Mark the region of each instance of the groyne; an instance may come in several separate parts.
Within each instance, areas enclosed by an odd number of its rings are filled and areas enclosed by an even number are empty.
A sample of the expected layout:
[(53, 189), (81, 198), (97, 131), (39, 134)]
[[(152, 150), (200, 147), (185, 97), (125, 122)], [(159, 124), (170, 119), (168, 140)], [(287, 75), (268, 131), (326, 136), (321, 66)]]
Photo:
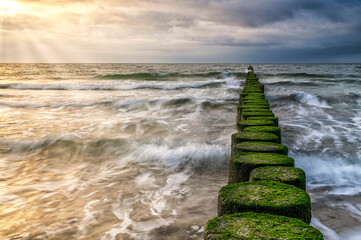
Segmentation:
[(237, 123), (238, 133), (233, 134), (231, 138), (231, 157), (229, 163), (229, 180), (227, 185), (220, 189), (218, 196), (218, 217), (209, 220), (205, 228), (204, 239), (323, 239), (321, 232), (309, 225), (311, 218), (311, 203), (309, 195), (305, 191), (306, 182), (305, 173), (302, 169), (294, 167), (294, 159), (288, 156), (288, 147), (281, 144), (281, 130), (278, 126), (278, 119), (272, 111), (264, 93), (265, 90), (250, 65), (242, 92), (240, 93), (239, 104), (237, 108)]

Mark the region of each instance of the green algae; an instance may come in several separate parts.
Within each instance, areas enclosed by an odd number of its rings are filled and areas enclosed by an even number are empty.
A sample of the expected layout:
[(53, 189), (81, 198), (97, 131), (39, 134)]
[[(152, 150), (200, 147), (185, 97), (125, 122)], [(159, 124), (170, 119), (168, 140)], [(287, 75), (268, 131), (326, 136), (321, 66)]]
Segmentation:
[(270, 108), (269, 104), (244, 104), (242, 105), (238, 105), (237, 108), (240, 109), (245, 109), (253, 111), (256, 111), (256, 109), (270, 109)]
[(257, 133), (245, 132), (240, 132), (242, 133), (238, 133), (232, 134), (231, 139), (232, 139), (231, 144), (231, 148), (233, 153), (233, 146), (235, 146), (235, 145), (245, 141), (254, 141), (267, 142), (271, 142), (278, 143), (279, 140), (277, 136), (271, 133), (261, 132)]
[(255, 90), (259, 90), (264, 91), (264, 86), (262, 85), (248, 85), (244, 87), (242, 91)]
[(242, 102), (244, 102), (244, 104), (250, 104), (255, 103), (260, 104), (262, 103), (269, 104), (268, 100), (264, 98), (247, 98), (249, 99), (245, 98), (247, 99), (242, 99)]
[(268, 117), (264, 116), (258, 116), (256, 117), (249, 117), (246, 119), (251, 120), (270, 120), (274, 121), (276, 127), (278, 127), (278, 124), (279, 122), (277, 117), (272, 117), (266, 116)]
[(258, 181), (256, 182), (245, 182), (230, 184), (225, 186), (219, 191), (218, 200), (218, 216), (235, 213), (251, 211), (261, 213), (267, 213), (291, 217), (300, 219), (307, 223), (310, 223), (311, 217), (311, 203), (310, 198), (305, 191), (294, 186), (273, 181)]
[(264, 93), (262, 89), (243, 89), (241, 93), (249, 93), (247, 94), (256, 93)]
[(274, 126), (274, 122), (271, 120), (240, 120), (242, 121), (237, 121), (237, 125), (239, 133), (241, 130), (242, 132), (245, 127), (254, 126)]
[(246, 108), (248, 109), (243, 109), (243, 112), (247, 113), (250, 112), (250, 113), (257, 112), (264, 112), (273, 113), (271, 109), (267, 108)]
[(240, 97), (243, 98), (249, 95), (258, 94), (262, 94), (262, 95), (264, 94), (263, 91), (259, 90), (250, 90), (246, 91), (242, 91), (240, 94)]
[(260, 92), (256, 92), (252, 93), (245, 93), (245, 96), (243, 96), (243, 93), (240, 93), (240, 95), (241, 97), (246, 99), (253, 98), (264, 98), (265, 96), (265, 94)]
[(242, 142), (238, 144), (233, 147), (233, 151), (236, 153), (241, 152), (254, 152), (273, 153), (277, 153), (287, 155), (288, 153), (288, 147), (284, 145), (279, 144), (270, 142), (260, 142), (248, 141), (246, 142)]
[(250, 174), (250, 181), (276, 181), (281, 182), (287, 184), (293, 185), (304, 190), (305, 190), (306, 186), (306, 182), (305, 173), (302, 169), (298, 168), (281, 166), (269, 166), (267, 167), (261, 167), (253, 169)]
[(251, 171), (256, 168), (268, 166), (281, 166), (294, 167), (294, 159), (286, 155), (279, 154), (275, 153), (236, 153), (231, 156), (229, 163), (229, 183), (235, 183), (240, 182), (249, 181)]
[[(267, 116), (274, 117), (274, 115), (272, 111), (256, 111), (258, 112), (252, 111), (247, 111), (243, 110), (241, 114), (241, 116), (240, 114), (242, 120), (248, 120), (249, 117), (255, 117), (260, 116), (265, 117)], [(261, 120), (252, 120), (255, 121), (263, 121)], [(273, 123), (275, 122), (271, 120)]]
[(267, 101), (268, 104), (268, 102), (266, 98), (265, 98), (264, 94), (256, 95), (254, 93), (252, 94), (248, 94), (247, 96), (243, 97), (241, 96), (239, 99), (240, 104), (242, 104), (248, 101), (254, 101), (252, 102), (259, 101)]
[[(274, 134), (278, 136), (281, 143), (281, 129), (279, 127), (271, 126), (245, 126), (243, 129), (243, 131), (248, 132), (269, 132)], [(249, 121), (257, 121), (255, 120), (246, 120)]]
[(209, 220), (205, 228), (204, 239), (209, 240), (241, 240), (265, 240), (288, 239), (301, 240), (305, 239), (312, 240), (324, 240), (323, 236), (320, 231), (298, 219), (270, 214), (257, 213), (251, 212), (245, 212), (241, 213), (237, 213), (216, 218)]

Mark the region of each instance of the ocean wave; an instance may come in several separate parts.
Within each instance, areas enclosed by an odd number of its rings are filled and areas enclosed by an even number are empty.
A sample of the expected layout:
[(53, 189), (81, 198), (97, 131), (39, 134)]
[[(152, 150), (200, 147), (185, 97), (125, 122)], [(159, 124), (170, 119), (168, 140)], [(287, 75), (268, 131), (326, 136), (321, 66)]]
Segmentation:
[(225, 146), (202, 143), (193, 143), (189, 142), (179, 145), (175, 142), (171, 143), (163, 144), (143, 144), (135, 151), (126, 158), (141, 165), (147, 164), (145, 165), (153, 164), (157, 165), (161, 164), (170, 169), (184, 168), (199, 171), (203, 171), (207, 169), (213, 169), (224, 168), (227, 164), (230, 150)]
[[(324, 83), (317, 82), (307, 81), (280, 81), (267, 83), (267, 81), (265, 81), (264, 84), (270, 86), (285, 86), (310, 86), (308, 87), (316, 86), (318, 87), (322, 85), (323, 86), (326, 84)], [(333, 85), (333, 83), (332, 82), (328, 82), (327, 85)]]
[(122, 80), (170, 80), (178, 78), (210, 78), (223, 79), (227, 77), (231, 77), (233, 76), (237, 78), (242, 78), (246, 76), (246, 74), (245, 73), (237, 72), (231, 73), (219, 72), (197, 73), (188, 73), (190, 74), (174, 72), (176, 73), (157, 73), (146, 72), (142, 73), (119, 74), (109, 74), (96, 76), (95, 78), (99, 79)]
[[(42, 153), (47, 154), (51, 153), (59, 156), (59, 159), (61, 159), (65, 152), (75, 154), (73, 153), (77, 153), (83, 157), (79, 160), (89, 160), (89, 161), (101, 159), (108, 155), (121, 155), (125, 154), (128, 144), (126, 139), (120, 138), (101, 138), (97, 140), (91, 141), (80, 140), (74, 139), (67, 139), (60, 136), (58, 137), (49, 137), (32, 141), (31, 140), (25, 141), (4, 141), (0, 142), (0, 146), (3, 148), (5, 147), (12, 150), (7, 151), (12, 154), (37, 153)], [(66, 158), (66, 161), (71, 159)], [(103, 157), (98, 157), (101, 155)]]
[(307, 172), (307, 183), (309, 188), (329, 187), (325, 194), (332, 195), (346, 196), (350, 196), (357, 195), (361, 193), (361, 185), (359, 180), (361, 177), (361, 166), (359, 162), (351, 163), (343, 158), (335, 156), (311, 154), (297, 154), (293, 156), (296, 160), (297, 167), (301, 167), (303, 169)]
[(224, 84), (229, 85), (229, 89), (234, 87), (229, 80), (209, 80), (209, 81), (182, 83), (165, 84), (157, 83), (136, 85), (132, 84), (134, 86), (128, 86), (125, 84), (108, 84), (94, 83), (72, 84), (61, 84), (63, 85), (55, 84), (23, 84), (19, 83), (13, 84), (0, 84), (0, 89), (7, 89), (30, 90), (70, 90), (93, 91), (106, 91), (129, 90), (140, 90), (144, 89), (163, 90), (174, 90), (190, 88), (197, 88), (218, 87)]
[(332, 78), (337, 76), (338, 75), (328, 74), (317, 74), (301, 72), (297, 72), (299, 73), (285, 73), (267, 74), (262, 74), (262, 76), (269, 77), (271, 76), (276, 77), (280, 77), (303, 78)]
[(213, 87), (217, 87), (221, 86), (222, 83), (225, 83), (225, 81), (218, 80), (214, 80), (212, 81), (201, 82), (193, 83), (182, 83), (176, 84), (160, 85), (150, 84), (144, 85), (140, 85), (132, 87), (124, 88), (124, 90), (138, 90), (145, 89), (164, 90), (175, 90), (191, 88), (202, 88)]
[(330, 108), (332, 107), (328, 104), (327, 100), (320, 96), (314, 95), (309, 93), (301, 92), (281, 93), (283, 92), (278, 91), (277, 93), (271, 93), (267, 95), (269, 99), (273, 100), (273, 102), (271, 102), (275, 105), (280, 104), (287, 102), (289, 103), (292, 102), (297, 102), (308, 105), (309, 106), (321, 108)]

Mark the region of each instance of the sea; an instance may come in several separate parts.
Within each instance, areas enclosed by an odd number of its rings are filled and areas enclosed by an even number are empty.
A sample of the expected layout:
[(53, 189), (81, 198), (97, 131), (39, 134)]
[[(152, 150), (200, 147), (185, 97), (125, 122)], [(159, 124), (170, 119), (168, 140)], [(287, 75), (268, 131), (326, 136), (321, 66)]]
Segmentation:
[[(240, 92), (245, 81), (248, 64), (0, 64), (0, 239), (141, 239), (202, 239), (206, 222), (217, 215), (217, 194), (221, 187), (227, 184), (230, 153), (231, 135), (236, 132), (236, 110)], [(251, 64), (264, 87), (266, 95), (282, 129), (282, 144), (289, 146), (289, 155), (295, 159), (296, 166), (305, 170), (307, 178), (307, 190), (312, 200), (312, 225), (317, 228), (330, 240), (361, 239), (361, 64)]]

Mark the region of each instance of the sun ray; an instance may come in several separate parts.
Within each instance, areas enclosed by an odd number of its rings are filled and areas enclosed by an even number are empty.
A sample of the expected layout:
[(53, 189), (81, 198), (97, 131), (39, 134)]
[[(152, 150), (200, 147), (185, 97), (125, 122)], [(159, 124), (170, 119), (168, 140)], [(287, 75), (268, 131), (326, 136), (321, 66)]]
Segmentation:
[(15, 1), (9, 0), (1, 0), (0, 3), (0, 15), (12, 15), (17, 13), (20, 12), (21, 8), (21, 4)]

